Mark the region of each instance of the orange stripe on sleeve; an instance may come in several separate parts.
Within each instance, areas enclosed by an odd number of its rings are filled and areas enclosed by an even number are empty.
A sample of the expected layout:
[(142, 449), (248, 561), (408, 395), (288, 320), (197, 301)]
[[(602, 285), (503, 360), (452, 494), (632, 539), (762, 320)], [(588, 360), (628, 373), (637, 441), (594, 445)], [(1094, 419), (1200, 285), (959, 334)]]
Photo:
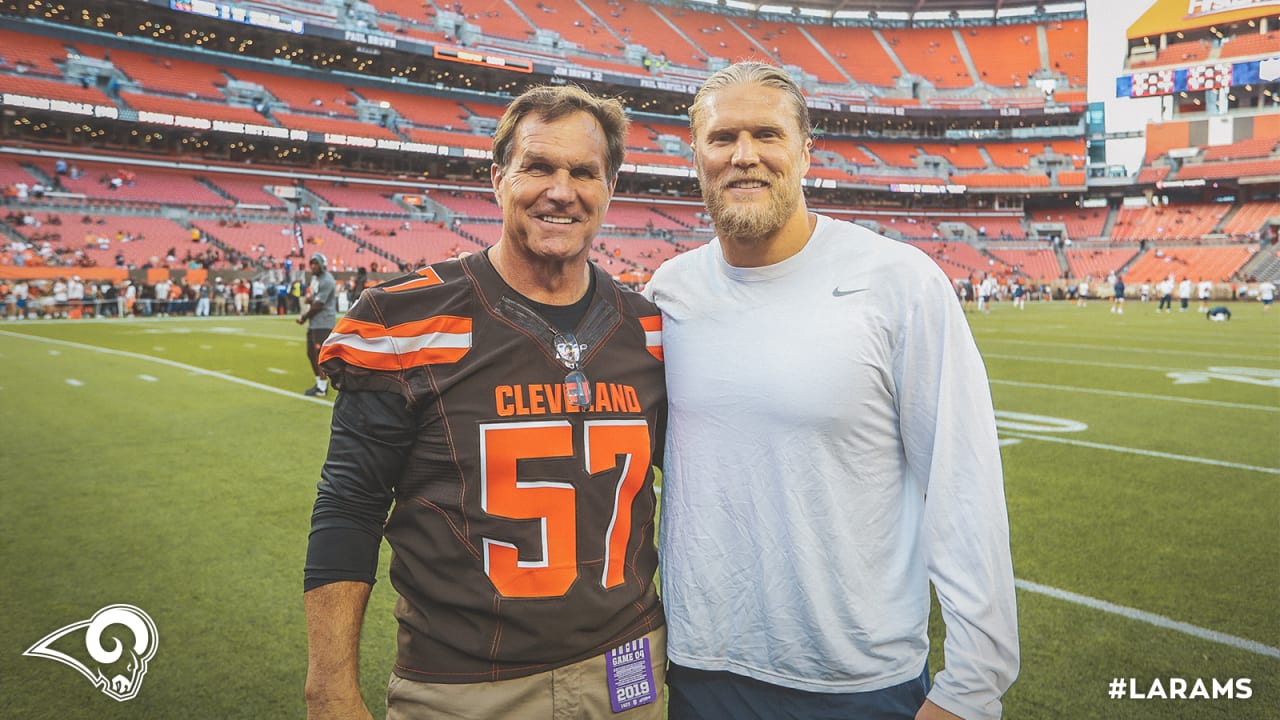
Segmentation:
[(664, 355), (662, 343), (662, 315), (654, 315), (640, 318), (640, 323), (645, 332), (646, 340), (646, 348), (654, 357), (660, 361), (664, 361)]

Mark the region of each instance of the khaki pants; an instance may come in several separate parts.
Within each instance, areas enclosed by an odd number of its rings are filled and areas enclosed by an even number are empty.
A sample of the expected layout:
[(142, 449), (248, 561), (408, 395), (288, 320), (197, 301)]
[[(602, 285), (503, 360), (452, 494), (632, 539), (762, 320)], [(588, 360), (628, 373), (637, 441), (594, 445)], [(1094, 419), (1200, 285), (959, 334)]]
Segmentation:
[(607, 653), (558, 669), (525, 677), (504, 681), (457, 684), (415, 682), (392, 674), (387, 693), (387, 720), (565, 720), (662, 720), (666, 711), (663, 693), (666, 671), (666, 627), (648, 634), (653, 672), (655, 701), (617, 714), (613, 713), (607, 676)]

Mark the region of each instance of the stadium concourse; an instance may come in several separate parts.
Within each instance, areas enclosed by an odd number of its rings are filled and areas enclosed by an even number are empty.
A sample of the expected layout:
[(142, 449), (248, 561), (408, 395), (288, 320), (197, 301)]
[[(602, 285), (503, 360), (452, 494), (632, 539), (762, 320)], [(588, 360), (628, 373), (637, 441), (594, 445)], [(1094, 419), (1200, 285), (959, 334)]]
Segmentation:
[(1173, 17), (1162, 0), (1129, 29), (1125, 76), (1115, 79), (1134, 98), (1178, 93), (1165, 120), (1147, 126), (1147, 157), (1137, 173), (1116, 172), (1086, 105), (1088, 25), (1083, 3), (1006, 2), (812, 3), (782, 17), (706, 4), (660, 5), (622, 1), (512, 3), (501, 8), (381, 0), (342, 12), (327, 3), (267, 4), (251, 19), (218, 19), (160, 7), (142, 25), (127, 20), (129, 3), (7, 4), (0, 18), (0, 91), (6, 117), (0, 128), (0, 176), (4, 215), (0, 277), (51, 293), (59, 277), (90, 276), (152, 288), (162, 277), (196, 292), (213, 277), (276, 286), (299, 279), (305, 254), (322, 249), (343, 282), (363, 267), (372, 279), (493, 243), (500, 217), (487, 186), (490, 137), (505, 100), (533, 82), (572, 82), (624, 98), (633, 116), (627, 163), (593, 258), (626, 282), (641, 284), (663, 260), (711, 238), (691, 162), (685, 108), (700, 79), (729, 60), (756, 58), (788, 67), (802, 80), (818, 131), (806, 188), (813, 207), (921, 247), (961, 286), (977, 286), (990, 275), (1002, 289), (1024, 285), (1033, 297), (1065, 294), (1083, 281), (1107, 294), (1117, 273), (1134, 288), (1170, 277), (1212, 282), (1215, 301), (1255, 293), (1258, 283), (1280, 279), (1275, 230), (1280, 223), (1280, 93), (1271, 72), (1280, 20), (1261, 9), (1201, 19)]

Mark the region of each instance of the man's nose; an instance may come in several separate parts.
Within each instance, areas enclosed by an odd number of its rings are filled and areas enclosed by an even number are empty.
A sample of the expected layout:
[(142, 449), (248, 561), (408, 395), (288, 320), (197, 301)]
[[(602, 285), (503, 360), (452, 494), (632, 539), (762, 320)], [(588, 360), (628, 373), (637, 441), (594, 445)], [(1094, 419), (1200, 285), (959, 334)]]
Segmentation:
[(759, 160), (755, 140), (749, 134), (743, 133), (738, 139), (736, 143), (732, 161), (735, 165), (742, 166), (747, 166), (756, 164)]

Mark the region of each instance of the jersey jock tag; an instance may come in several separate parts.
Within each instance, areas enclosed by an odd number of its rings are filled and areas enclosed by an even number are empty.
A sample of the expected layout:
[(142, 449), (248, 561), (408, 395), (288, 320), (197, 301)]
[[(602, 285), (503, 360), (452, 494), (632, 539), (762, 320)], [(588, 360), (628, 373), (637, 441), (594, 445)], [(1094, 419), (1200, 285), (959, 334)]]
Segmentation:
[(651, 703), (656, 699), (655, 685), (650, 657), (649, 638), (643, 637), (610, 650), (607, 660), (608, 664), (608, 681), (613, 711), (618, 713)]

